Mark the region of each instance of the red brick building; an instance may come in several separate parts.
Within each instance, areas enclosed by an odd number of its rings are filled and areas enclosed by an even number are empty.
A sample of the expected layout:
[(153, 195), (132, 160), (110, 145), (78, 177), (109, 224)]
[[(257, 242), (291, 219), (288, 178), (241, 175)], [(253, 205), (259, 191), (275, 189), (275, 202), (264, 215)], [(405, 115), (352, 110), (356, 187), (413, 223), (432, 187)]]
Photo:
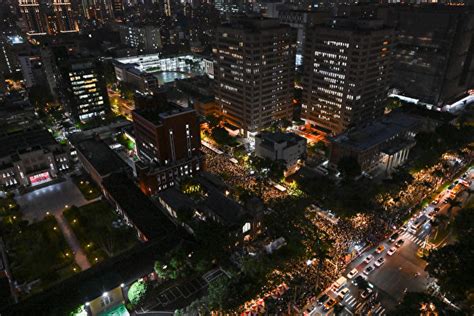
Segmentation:
[(140, 161), (136, 163), (136, 169), (142, 191), (150, 196), (174, 184), (175, 180), (180, 177), (191, 176), (202, 169), (202, 156), (200, 150), (200, 132), (198, 118), (195, 110), (181, 107), (168, 103), (164, 103), (151, 108), (134, 110), (132, 114), (134, 125), (137, 151)]

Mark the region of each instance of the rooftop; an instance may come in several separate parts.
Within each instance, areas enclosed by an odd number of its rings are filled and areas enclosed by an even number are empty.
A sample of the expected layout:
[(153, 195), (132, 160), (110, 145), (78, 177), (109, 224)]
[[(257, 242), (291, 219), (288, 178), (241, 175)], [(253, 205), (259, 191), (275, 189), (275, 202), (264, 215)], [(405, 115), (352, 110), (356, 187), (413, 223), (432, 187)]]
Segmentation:
[(349, 131), (333, 138), (332, 141), (341, 144), (355, 148), (359, 150), (366, 150), (372, 147), (376, 146), (397, 135), (404, 132), (416, 130), (421, 123), (420, 119), (413, 116), (402, 113), (393, 113), (376, 121), (369, 125)]
[(105, 189), (126, 215), (130, 219), (140, 232), (144, 234), (149, 239), (156, 239), (171, 235), (176, 232), (176, 228), (169, 218), (165, 215), (163, 211), (156, 206), (152, 202), (124, 173), (114, 173), (103, 180), (103, 185)]
[(124, 170), (129, 168), (127, 164), (105, 143), (103, 141), (91, 138), (89, 139), (83, 140), (75, 144), (76, 149), (81, 153), (101, 176), (105, 176), (118, 171)]
[(162, 124), (163, 120), (175, 115), (185, 113), (195, 112), (195, 110), (191, 108), (184, 108), (169, 102), (161, 104), (156, 108), (146, 109), (135, 109), (134, 112), (149, 121), (157, 125)]
[(20, 151), (25, 151), (36, 146), (37, 148), (58, 145), (56, 141), (49, 131), (40, 127), (36, 127), (31, 129), (24, 129), (17, 131), (0, 135), (0, 144), (3, 144), (0, 147), (0, 157), (4, 157), (9, 155), (14, 154)]

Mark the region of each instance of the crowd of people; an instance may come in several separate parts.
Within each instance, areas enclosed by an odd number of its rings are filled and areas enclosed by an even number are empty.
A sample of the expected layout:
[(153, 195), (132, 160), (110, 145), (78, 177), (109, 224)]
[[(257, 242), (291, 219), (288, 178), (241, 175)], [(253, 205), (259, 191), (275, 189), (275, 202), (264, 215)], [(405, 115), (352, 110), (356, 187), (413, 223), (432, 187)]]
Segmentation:
[[(314, 232), (302, 231), (303, 234), (317, 234), (327, 236), (331, 246), (330, 250), (326, 258), (310, 258), (305, 262), (298, 261), (288, 262), (285, 272), (279, 271), (274, 271), (275, 275), (269, 277), (289, 285), (288, 291), (282, 296), (272, 301), (272, 308), (279, 310), (286, 310), (290, 308), (306, 306), (315, 299), (320, 292), (334, 281), (347, 264), (367, 247), (375, 244), (387, 236), (394, 226), (398, 226), (412, 208), (426, 197), (446, 179), (453, 175), (459, 167), (459, 163), (452, 163), (459, 160), (458, 156), (446, 155), (435, 165), (412, 174), (413, 179), (404, 183), (397, 192), (380, 194), (375, 201), (380, 208), (380, 212), (375, 212), (358, 213), (352, 217), (341, 218), (336, 222), (322, 216), (318, 216), (317, 212), (307, 212), (307, 219), (314, 226)], [(226, 154), (218, 154), (203, 146), (203, 151), (206, 156), (206, 168), (209, 172), (220, 175), (230, 187), (244, 189), (261, 198), (266, 203), (287, 196), (289, 193), (279, 191), (265, 180), (250, 172), (242, 165), (232, 162)], [(270, 281), (268, 290), (272, 286)]]
[(262, 199), (264, 203), (277, 199), (285, 197), (288, 193), (278, 190), (264, 179), (259, 179), (257, 174), (250, 174), (249, 170), (237, 163), (232, 162), (226, 154), (218, 154), (203, 146), (201, 149), (205, 155), (206, 159), (206, 170), (211, 173), (221, 176), (225, 183), (233, 188), (239, 188), (251, 192)]

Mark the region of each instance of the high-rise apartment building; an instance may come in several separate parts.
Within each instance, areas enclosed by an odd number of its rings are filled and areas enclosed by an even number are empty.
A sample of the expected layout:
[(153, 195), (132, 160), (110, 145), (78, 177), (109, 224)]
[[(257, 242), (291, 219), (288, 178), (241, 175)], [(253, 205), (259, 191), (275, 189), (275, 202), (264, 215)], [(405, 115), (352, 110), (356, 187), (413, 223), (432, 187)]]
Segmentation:
[(137, 26), (125, 25), (120, 25), (120, 32), (121, 42), (126, 45), (130, 47), (137, 48), (140, 53), (152, 53), (156, 52), (162, 48), (160, 29), (158, 26), (150, 25)]
[(116, 20), (120, 20), (123, 18), (124, 12), (124, 7), (123, 0), (112, 0), (112, 7), (113, 15)]
[(278, 20), (259, 18), (248, 17), (236, 19), (217, 28), (215, 46), (213, 50), (215, 61), (214, 73), (215, 77), (215, 91), (216, 99), (226, 120), (240, 129), (242, 134), (255, 133), (277, 120), (292, 118), (292, 98), (294, 85), (295, 65), (296, 31), (288, 26), (280, 24)]
[(52, 7), (54, 14), (56, 22), (56, 26), (57, 28), (56, 33), (60, 33), (75, 32), (79, 31), (78, 23), (77, 22), (76, 13), (73, 11), (71, 2), (68, 0), (52, 0)]
[(40, 8), (40, 0), (18, 0), (21, 15), (26, 32), (30, 35), (43, 35), (48, 33), (48, 29), (47, 24), (46, 17), (43, 7)]
[(112, 1), (110, 0), (81, 0), (80, 7), (82, 12), (82, 16), (87, 20), (94, 20), (104, 23), (107, 19), (113, 18), (113, 14)]
[(42, 2), (39, 0), (18, 0), (18, 2), (25, 32), (30, 35), (44, 35), (48, 34), (53, 35), (59, 33), (78, 32), (79, 30), (76, 14), (73, 10), (71, 2), (68, 0), (49, 0)]
[(176, 179), (193, 175), (202, 169), (202, 159), (200, 151), (200, 132), (198, 118), (196, 111), (190, 108), (186, 109), (164, 102), (150, 107), (134, 110), (132, 114), (134, 125), (137, 153), (140, 161), (135, 164), (141, 188), (145, 194), (152, 195), (175, 184)]
[(307, 31), (303, 61), (304, 65), (303, 81), (302, 118), (316, 129), (326, 134), (336, 135), (354, 126), (365, 125), (383, 114), (389, 85), (392, 62), (393, 30), (383, 26), (382, 21), (372, 20), (359, 20), (337, 19), (328, 24), (318, 25)]
[(79, 122), (85, 122), (99, 118), (103, 118), (110, 109), (106, 87), (103, 75), (99, 67), (93, 59), (72, 58), (66, 61), (60, 66), (61, 72), (61, 86), (60, 93), (66, 109), (70, 114), (74, 121)]

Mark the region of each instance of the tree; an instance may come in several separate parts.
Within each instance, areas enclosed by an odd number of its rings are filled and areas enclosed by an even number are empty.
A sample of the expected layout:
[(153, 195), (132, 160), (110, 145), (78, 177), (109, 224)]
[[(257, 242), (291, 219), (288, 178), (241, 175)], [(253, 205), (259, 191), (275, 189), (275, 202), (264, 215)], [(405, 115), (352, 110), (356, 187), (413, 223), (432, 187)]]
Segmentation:
[(345, 176), (349, 178), (353, 178), (361, 174), (361, 167), (358, 162), (354, 157), (350, 156), (343, 156), (339, 161), (337, 165), (338, 166), (338, 170), (342, 172)]
[(119, 82), (118, 88), (120, 92), (122, 98), (129, 100), (132, 100), (134, 96), (134, 92), (135, 90), (131, 84), (124, 82), (120, 81), (122, 82)]
[(208, 297), (207, 295), (208, 306), (213, 310), (224, 310), (228, 303), (230, 296), (230, 280), (225, 276), (223, 276), (213, 281), (209, 284), (208, 291)]
[(131, 304), (135, 306), (139, 304), (143, 299), (144, 298), (148, 288), (147, 284), (143, 281), (136, 281), (136, 282), (132, 284), (128, 291), (128, 298)]
[(34, 107), (39, 109), (40, 110), (44, 111), (46, 108), (46, 104), (54, 101), (54, 99), (49, 90), (49, 89), (43, 86), (37, 85), (35, 85), (28, 89), (28, 96)]
[(448, 245), (430, 252), (427, 258), (428, 264), (425, 269), (431, 276), (437, 279), (442, 291), (446, 293), (448, 297), (457, 302), (465, 301), (468, 296), (473, 292), (474, 276), (471, 269), (474, 267), (473, 244), (470, 236), (460, 236), (463, 240), (451, 245)]
[(320, 274), (321, 276), (323, 266), (326, 259), (330, 259), (329, 252), (330, 247), (329, 243), (318, 238), (314, 244), (313, 247), (314, 254), (315, 256), (318, 260), (318, 271), (317, 276), (316, 287), (319, 288)]
[(438, 299), (434, 297), (424, 293), (412, 292), (408, 292), (404, 297), (401, 303), (394, 309), (388, 312), (388, 316), (398, 316), (439, 315), (441, 316), (446, 315), (458, 315), (458, 313), (442, 302)]
[(221, 116), (217, 116), (213, 114), (206, 116), (206, 119), (209, 125), (209, 128), (212, 129), (219, 126), (222, 119), (222, 117)]
[(212, 129), (211, 135), (215, 142), (216, 141), (218, 144), (223, 145), (234, 146), (236, 143), (235, 139), (231, 136), (230, 136), (225, 128), (221, 127), (216, 127)]
[(154, 270), (158, 277), (162, 279), (168, 279), (169, 275), (167, 268), (167, 265), (165, 264), (161, 261), (157, 260), (154, 264)]

